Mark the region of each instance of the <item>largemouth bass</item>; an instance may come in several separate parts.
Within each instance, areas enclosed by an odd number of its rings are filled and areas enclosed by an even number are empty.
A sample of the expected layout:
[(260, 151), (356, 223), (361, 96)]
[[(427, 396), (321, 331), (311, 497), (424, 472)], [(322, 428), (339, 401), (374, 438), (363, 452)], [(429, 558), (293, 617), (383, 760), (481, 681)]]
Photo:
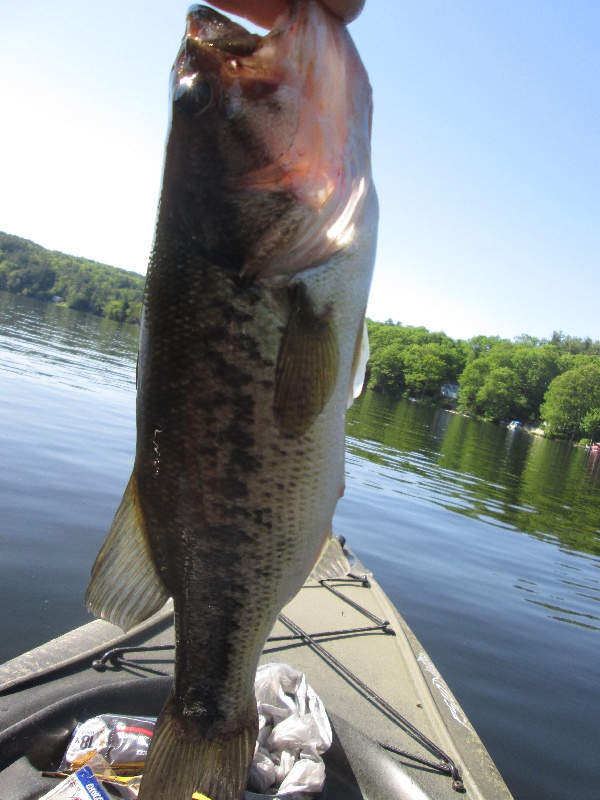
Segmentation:
[(280, 610), (300, 588), (321, 556), (332, 563), (331, 521), (344, 485), (345, 412), (355, 384), (361, 385), (367, 346), (364, 319), (375, 253), (377, 203), (370, 170), (371, 92), (367, 76), (345, 26), (313, 0), (293, 3), (271, 32), (260, 38), (207, 7), (193, 6), (171, 79), (171, 116), (155, 238), (146, 284), (138, 362), (136, 455), (132, 475), (106, 541), (94, 565), (87, 598), (90, 610), (126, 629), (149, 617), (171, 596), (174, 602), (176, 647), (174, 687), (158, 720), (141, 785), (140, 800), (188, 800), (195, 790), (214, 800), (238, 800), (243, 794), (255, 747), (257, 720), (253, 684), (259, 656)]

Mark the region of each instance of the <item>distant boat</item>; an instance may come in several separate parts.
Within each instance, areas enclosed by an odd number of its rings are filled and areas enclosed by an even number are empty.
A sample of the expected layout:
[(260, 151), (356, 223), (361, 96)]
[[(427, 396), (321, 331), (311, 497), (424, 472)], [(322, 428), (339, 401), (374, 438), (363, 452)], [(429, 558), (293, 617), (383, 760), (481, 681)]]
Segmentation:
[(516, 420), (512, 421), (508, 424), (508, 429), (513, 431), (519, 429), (523, 427), (521, 422)]

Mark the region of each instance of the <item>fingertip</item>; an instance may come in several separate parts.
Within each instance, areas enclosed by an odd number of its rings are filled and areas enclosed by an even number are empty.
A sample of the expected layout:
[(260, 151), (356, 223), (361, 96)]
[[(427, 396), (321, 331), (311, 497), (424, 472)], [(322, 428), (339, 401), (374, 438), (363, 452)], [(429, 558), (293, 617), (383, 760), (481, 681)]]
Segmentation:
[(211, 4), (220, 10), (229, 13), (242, 17), (259, 26), (268, 29), (272, 28), (276, 19), (288, 8), (288, 0), (210, 0)]
[[(263, 28), (271, 29), (277, 18), (288, 9), (288, 0), (217, 0), (211, 4), (227, 13), (231, 13), (244, 18)], [(365, 0), (321, 0), (322, 4), (333, 14), (347, 23), (351, 22), (356, 19), (364, 8)]]
[(351, 22), (356, 19), (364, 8), (365, 0), (321, 0), (324, 6), (332, 13), (347, 23)]

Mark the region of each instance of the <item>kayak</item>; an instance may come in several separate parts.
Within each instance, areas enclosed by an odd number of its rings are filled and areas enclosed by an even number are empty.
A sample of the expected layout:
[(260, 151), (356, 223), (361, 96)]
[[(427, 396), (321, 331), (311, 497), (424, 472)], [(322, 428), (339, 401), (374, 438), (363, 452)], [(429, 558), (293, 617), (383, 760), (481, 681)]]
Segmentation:
[[(510, 800), (511, 794), (466, 715), (412, 631), (368, 570), (349, 552), (353, 569), (346, 578), (307, 582), (295, 598), (284, 608), (263, 651), (261, 663), (282, 662), (303, 673), (327, 710), (333, 734), (333, 743), (323, 756), (326, 775), (321, 800), (440, 800), (463, 796), (479, 800)], [(95, 620), (0, 666), (0, 799), (5, 800), (36, 800), (56, 786), (59, 779), (41, 774), (57, 770), (76, 724), (102, 714), (157, 716), (171, 687), (173, 633), (171, 601), (158, 614), (125, 634), (107, 621)], [(265, 797), (246, 790), (245, 800)]]

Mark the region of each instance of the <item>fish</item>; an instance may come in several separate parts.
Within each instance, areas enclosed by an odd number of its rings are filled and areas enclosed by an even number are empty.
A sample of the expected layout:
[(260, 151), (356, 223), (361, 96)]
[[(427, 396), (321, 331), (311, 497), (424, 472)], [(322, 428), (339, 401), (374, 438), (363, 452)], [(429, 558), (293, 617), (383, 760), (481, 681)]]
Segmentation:
[(137, 367), (137, 440), (132, 474), (106, 540), (97, 557), (86, 597), (89, 610), (127, 630), (149, 617), (173, 598), (176, 649), (173, 688), (158, 718), (141, 783), (140, 800), (188, 800), (195, 791), (212, 800), (238, 800), (243, 794), (256, 743), (257, 715), (253, 686), (258, 660), (279, 612), (312, 574), (344, 574), (349, 567), (332, 532), (332, 516), (344, 489), (345, 414), (363, 381), (368, 350), (365, 315), (375, 257), (378, 209), (370, 161), (372, 94), (367, 74), (345, 25), (314, 0), (294, 1), (265, 36), (255, 34), (211, 8), (192, 5), (170, 80), (170, 117), (155, 234), (145, 288)]

